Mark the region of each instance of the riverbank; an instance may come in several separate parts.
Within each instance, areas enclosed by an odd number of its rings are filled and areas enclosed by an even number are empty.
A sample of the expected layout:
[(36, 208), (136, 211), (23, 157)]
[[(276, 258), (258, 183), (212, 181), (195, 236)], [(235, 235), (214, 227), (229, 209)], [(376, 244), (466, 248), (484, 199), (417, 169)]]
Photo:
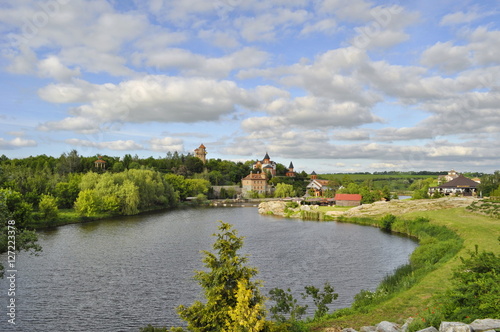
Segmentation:
[[(443, 226), (455, 232), (463, 241), (463, 248), (447, 262), (426, 275), (416, 284), (410, 288), (399, 293), (393, 297), (363, 312), (347, 312), (343, 315), (310, 325), (311, 331), (329, 331), (341, 329), (346, 327), (359, 328), (363, 326), (369, 326), (385, 320), (391, 321), (401, 324), (409, 317), (414, 317), (424, 314), (428, 309), (437, 305), (434, 301), (434, 296), (443, 293), (449, 286), (453, 271), (461, 262), (460, 257), (467, 257), (467, 252), (474, 249), (475, 245), (479, 245), (479, 250), (491, 251), (500, 255), (500, 247), (497, 242), (500, 234), (500, 220), (468, 211), (465, 206), (467, 200), (445, 200), (434, 202), (430, 201), (429, 210), (424, 210), (422, 205), (418, 208), (419, 202), (403, 206), (398, 209), (387, 209), (395, 205), (385, 204), (386, 209), (380, 209), (377, 205), (349, 211), (350, 217), (341, 218), (346, 222), (356, 222), (356, 220), (371, 218), (375, 220), (388, 212), (396, 214), (402, 218), (408, 219), (417, 218), (427, 218), (432, 225)], [(417, 207), (416, 211), (411, 211), (410, 206)]]
[[(459, 250), (455, 250), (452, 257), (445, 262), (428, 271), (410, 288), (397, 292), (382, 302), (361, 309), (357, 308), (349, 308), (338, 310), (321, 322), (309, 323), (310, 331), (339, 331), (345, 328), (360, 328), (364, 326), (372, 326), (381, 321), (392, 321), (402, 325), (407, 318), (425, 314), (426, 310), (434, 305), (433, 300), (435, 295), (442, 294), (449, 286), (453, 271), (461, 262), (460, 257), (466, 257), (468, 252), (478, 245), (480, 250), (492, 251), (496, 254), (500, 254), (500, 246), (498, 246), (498, 238), (500, 234), (500, 220), (474, 211), (468, 207), (477, 203), (478, 199), (470, 197), (447, 197), (441, 199), (380, 202), (349, 208), (322, 207), (318, 206), (305, 207), (295, 206), (280, 201), (262, 203), (259, 207), (260, 214), (277, 215), (287, 217), (317, 220), (337, 220), (343, 222), (362, 224), (383, 228), (384, 223), (383, 218), (387, 215), (397, 216), (397, 229), (392, 228), (392, 231), (412, 236), (409, 225), (420, 218), (425, 218), (430, 225), (441, 226), (454, 232), (459, 237), (463, 244)], [(389, 229), (393, 226), (389, 222)]]
[(399, 200), (383, 201), (351, 207), (326, 206), (310, 205), (301, 205), (301, 206), (283, 201), (270, 201), (259, 203), (259, 213), (292, 218), (302, 218), (313, 213), (318, 214), (318, 220), (338, 220), (340, 217), (345, 218), (378, 218), (388, 214), (399, 216), (412, 212), (441, 210), (455, 208), (464, 208), (478, 201), (478, 198), (468, 197), (444, 197), (437, 199), (407, 200)]
[[(123, 217), (123, 215), (117, 215), (109, 212), (101, 213), (97, 213), (91, 216), (82, 216), (73, 209), (62, 209), (58, 211), (58, 218), (49, 221), (40, 219), (38, 212), (34, 212), (34, 221), (30, 226), (38, 230), (72, 224), (79, 223), (83, 223), (95, 221), (112, 218)], [(179, 202), (175, 207), (154, 207), (147, 210), (143, 210), (135, 215), (162, 212), (169, 210), (202, 207), (258, 207), (259, 203), (266, 201), (270, 201), (275, 199), (247, 199), (243, 200), (231, 199), (226, 199), (224, 200), (213, 200), (199, 201), (195, 200)]]
[[(43, 220), (39, 220), (35, 211), (34, 216), (35, 221), (31, 225), (35, 230), (39, 230), (72, 224), (92, 222), (112, 218), (126, 217), (126, 215), (119, 215), (107, 212), (101, 213), (97, 213), (91, 216), (85, 216), (80, 214), (73, 209), (63, 209), (58, 211), (58, 218), (49, 221)], [(171, 211), (177, 209), (191, 208), (200, 206), (199, 204), (192, 202), (182, 202), (173, 207), (155, 207), (145, 210), (143, 210), (133, 215), (142, 215), (152, 213), (160, 213), (166, 211)]]

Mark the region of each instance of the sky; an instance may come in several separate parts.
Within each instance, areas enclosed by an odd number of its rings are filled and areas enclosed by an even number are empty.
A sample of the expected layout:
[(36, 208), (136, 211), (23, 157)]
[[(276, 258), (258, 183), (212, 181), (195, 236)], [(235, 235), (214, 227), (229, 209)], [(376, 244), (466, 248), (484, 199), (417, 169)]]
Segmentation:
[(190, 153), (202, 143), (207, 147), (208, 157), (237, 161), (262, 159), (267, 151), (273, 160), (287, 166), (292, 161), (297, 171), (324, 173), (431, 170), (476, 171), (490, 173), (500, 168), (500, 5), (497, 0), (474, 1), (458, 0), (383, 1), (371, 0), (122, 0), (1, 0), (0, 8), (0, 153), (12, 159), (42, 154), (57, 156), (75, 149), (83, 156), (106, 155), (122, 157), (126, 154), (159, 158), (169, 152)]

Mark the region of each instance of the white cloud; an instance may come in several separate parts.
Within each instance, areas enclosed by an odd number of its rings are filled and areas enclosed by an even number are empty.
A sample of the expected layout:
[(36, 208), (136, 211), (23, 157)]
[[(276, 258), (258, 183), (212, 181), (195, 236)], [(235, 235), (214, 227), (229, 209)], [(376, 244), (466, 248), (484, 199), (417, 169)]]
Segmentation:
[(164, 138), (153, 138), (149, 141), (151, 150), (160, 152), (179, 151), (177, 152), (184, 151), (184, 149), (183, 140), (178, 138), (166, 137), (162, 137)]
[(326, 12), (337, 16), (343, 20), (347, 20), (359, 22), (366, 22), (374, 18), (370, 14), (370, 10), (373, 4), (364, 0), (355, 0), (347, 2), (340, 0), (324, 0), (320, 2), (320, 12)]
[(307, 10), (293, 10), (286, 8), (276, 8), (270, 12), (264, 13), (258, 16), (244, 17), (236, 18), (235, 23), (236, 27), (240, 29), (241, 36), (247, 41), (251, 42), (260, 41), (271, 41), (277, 39), (277, 33), (285, 31), (290, 27), (302, 24), (307, 20), (308, 14)]
[(324, 98), (309, 97), (300, 97), (290, 101), (279, 99), (269, 104), (266, 108), (270, 114), (275, 114), (285, 123), (291, 125), (312, 128), (310, 127), (347, 128), (354, 127), (363, 124), (382, 121), (367, 108), (355, 102), (346, 102), (336, 103)]
[(470, 49), (466, 46), (455, 46), (450, 42), (443, 43), (439, 42), (434, 45), (423, 52), (421, 58), (421, 62), (424, 66), (437, 67), (447, 73), (455, 73), (463, 70), (471, 66), (471, 54)]
[(52, 121), (43, 123), (38, 126), (37, 129), (43, 131), (60, 131), (64, 130), (69, 131), (73, 131), (86, 134), (90, 134), (98, 132), (100, 129), (100, 123), (95, 119), (91, 119), (83, 117), (68, 117), (64, 119), (59, 121)]
[(38, 145), (36, 141), (19, 137), (9, 140), (3, 139), (5, 138), (0, 138), (0, 149), (4, 149), (8, 150), (21, 148), (26, 147), (33, 147)]
[(401, 43), (409, 39), (410, 35), (404, 30), (409, 26), (415, 23), (419, 20), (419, 14), (415, 12), (406, 12), (403, 7), (395, 5), (390, 7), (382, 6), (373, 7), (369, 12), (372, 18), (368, 24), (354, 28), (357, 35), (350, 40), (350, 44), (361, 49), (388, 48)]
[(38, 94), (40, 98), (46, 101), (53, 103), (80, 103), (84, 102), (89, 101), (89, 96), (93, 94), (96, 90), (95, 86), (89, 83), (82, 80), (73, 80), (72, 83), (66, 83), (50, 84), (38, 90)]
[(340, 131), (336, 131), (333, 135), (333, 139), (338, 140), (353, 141), (360, 140), (358, 141), (364, 140), (368, 140), (370, 139), (370, 135), (368, 131), (367, 130), (357, 129), (358, 130), (354, 129), (354, 130)]
[(255, 67), (261, 65), (268, 57), (267, 53), (251, 47), (246, 47), (230, 54), (217, 58), (208, 58), (199, 54), (195, 54), (187, 50), (178, 48), (173, 48), (165, 49), (155, 53), (135, 55), (135, 59), (142, 59), (146, 65), (156, 67), (162, 69), (170, 69), (179, 70), (181, 74), (189, 76), (221, 78), (225, 78), (234, 70), (238, 69)]
[(325, 19), (312, 23), (307, 23), (301, 31), (300, 34), (302, 36), (306, 36), (313, 33), (318, 32), (319, 32), (323, 33), (327, 35), (331, 35), (336, 32), (337, 28), (337, 23), (335, 19)]
[(13, 51), (9, 52), (6, 56), (11, 62), (6, 68), (9, 72), (17, 74), (32, 74), (35, 70), (35, 64), (37, 60), (36, 53), (26, 46), (21, 44), (18, 51)]
[(201, 30), (198, 35), (203, 40), (211, 43), (214, 45), (224, 49), (231, 48), (235, 48), (241, 45), (238, 39), (238, 35), (233, 31), (222, 31), (216, 30), (210, 29), (212, 30)]
[(456, 25), (465, 23), (469, 23), (473, 21), (482, 17), (483, 15), (479, 14), (476, 9), (472, 9), (472, 10), (466, 12), (462, 11), (457, 12), (448, 14), (444, 16), (443, 17), (440, 22), (440, 25)]
[(245, 107), (252, 107), (257, 106), (251, 95), (231, 81), (219, 81), (200, 78), (187, 78), (149, 75), (139, 79), (125, 81), (117, 85), (113, 84), (93, 85), (82, 83), (71, 88), (66, 85), (53, 85), (39, 93), (42, 97), (53, 102), (74, 102), (81, 96), (86, 95), (90, 103), (70, 109), (73, 116), (58, 122), (53, 122), (42, 124), (39, 129), (48, 130), (64, 130), (87, 131), (97, 130), (96, 123), (129, 122), (135, 123), (156, 122), (183, 122), (188, 123), (217, 120), (222, 116), (234, 112), (237, 105), (241, 105)]
[(54, 78), (59, 81), (67, 81), (76, 76), (80, 76), (80, 71), (78, 68), (72, 70), (62, 64), (59, 59), (55, 56), (50, 56), (43, 60), (38, 63), (38, 67), (39, 75), (43, 77)]
[(64, 141), (70, 145), (74, 146), (78, 146), (94, 148), (104, 150), (106, 149), (119, 151), (136, 150), (142, 150), (144, 147), (140, 144), (137, 143), (132, 140), (121, 140), (101, 142), (96, 142), (87, 140), (77, 139), (68, 139)]

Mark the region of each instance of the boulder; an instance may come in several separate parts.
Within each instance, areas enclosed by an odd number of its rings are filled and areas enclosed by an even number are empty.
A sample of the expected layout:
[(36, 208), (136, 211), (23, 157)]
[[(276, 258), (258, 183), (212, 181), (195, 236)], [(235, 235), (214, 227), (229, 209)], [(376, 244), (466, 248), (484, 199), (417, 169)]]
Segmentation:
[(470, 324), (469, 325), (472, 329), (474, 332), (492, 330), (500, 329), (500, 320), (498, 319), (476, 319)]
[(305, 211), (311, 211), (311, 206), (307, 205), (301, 205), (300, 208), (300, 210)]
[(262, 214), (271, 214), (279, 216), (283, 216), (284, 215), (284, 211), (286, 207), (286, 203), (281, 201), (271, 201), (269, 202), (263, 202), (259, 204), (259, 213)]
[(414, 319), (411, 317), (409, 317), (405, 322), (401, 328), (401, 332), (406, 332), (408, 330), (409, 326), (413, 321)]
[(434, 327), (432, 326), (418, 331), (416, 332), (438, 332), (438, 330)]
[(471, 327), (467, 324), (460, 322), (441, 322), (439, 330), (441, 332), (472, 332), (472, 331)]
[(342, 329), (342, 332), (357, 332), (355, 329), (351, 328), (346, 328)]
[(381, 321), (376, 327), (376, 332), (398, 332), (400, 331), (400, 327), (398, 324), (386, 321)]
[(359, 332), (374, 332), (376, 331), (376, 327), (374, 326), (364, 326), (362, 327), (361, 327)]

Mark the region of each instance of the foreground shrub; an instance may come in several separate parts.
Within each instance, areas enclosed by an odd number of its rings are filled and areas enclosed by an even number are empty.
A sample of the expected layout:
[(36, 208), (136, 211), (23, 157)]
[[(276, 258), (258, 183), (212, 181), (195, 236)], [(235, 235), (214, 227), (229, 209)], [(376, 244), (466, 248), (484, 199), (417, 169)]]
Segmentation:
[[(189, 331), (201, 331), (205, 332), (214, 331), (263, 331), (265, 324), (264, 298), (260, 294), (260, 283), (249, 280), (258, 273), (256, 268), (245, 266), (248, 257), (238, 255), (238, 251), (243, 245), (243, 237), (237, 237), (237, 230), (232, 230), (232, 226), (221, 222), (218, 234), (213, 234), (218, 238), (213, 245), (214, 253), (205, 250), (203, 261), (208, 271), (200, 271), (196, 273), (195, 278), (204, 290), (205, 303), (197, 301), (188, 308), (182, 305), (178, 307), (178, 315), (187, 322)], [(176, 328), (171, 331), (181, 331), (184, 329)]]
[(451, 289), (447, 292), (442, 300), (444, 304), (444, 312), (447, 318), (460, 321), (469, 322), (477, 318), (500, 318), (500, 257), (491, 252), (478, 252), (478, 245), (474, 251), (468, 251), (470, 258), (465, 259), (461, 257), (462, 263), (453, 273), (452, 281), (453, 285)]

